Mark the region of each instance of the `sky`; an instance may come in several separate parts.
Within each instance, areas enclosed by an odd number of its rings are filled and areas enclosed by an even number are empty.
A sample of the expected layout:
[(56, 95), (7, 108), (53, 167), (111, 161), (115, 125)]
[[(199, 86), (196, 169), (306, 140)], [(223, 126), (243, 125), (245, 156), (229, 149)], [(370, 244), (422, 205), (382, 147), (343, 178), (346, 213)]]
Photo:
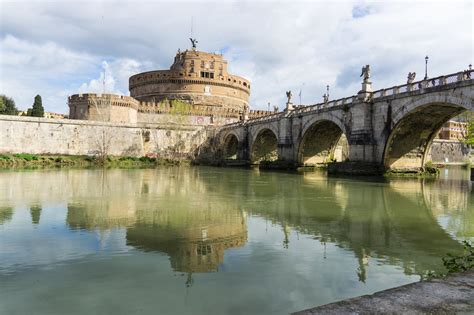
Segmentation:
[(67, 97), (73, 93), (102, 92), (105, 69), (105, 92), (128, 95), (128, 77), (139, 72), (169, 68), (178, 49), (189, 49), (191, 29), (194, 37), (198, 39), (198, 50), (222, 53), (229, 63), (229, 72), (250, 79), (252, 87), (250, 101), (250, 109), (267, 109), (269, 103), (282, 109), (286, 100), (285, 91), (292, 90), (295, 104), (312, 104), (321, 102), (329, 84), (330, 100), (355, 95), (361, 88), (361, 67), (370, 63), (374, 90), (406, 83), (408, 72), (416, 71), (418, 80), (424, 78), (425, 56), (429, 56), (428, 73), (430, 77), (466, 70), (473, 61), (474, 41), (473, 1), (363, 1), (359, 0), (305, 1), (221, 1), (81, 0), (48, 1), (34, 0), (0, 0), (0, 93), (12, 97), (21, 110), (31, 107), (35, 94), (41, 94), (46, 111), (68, 113)]

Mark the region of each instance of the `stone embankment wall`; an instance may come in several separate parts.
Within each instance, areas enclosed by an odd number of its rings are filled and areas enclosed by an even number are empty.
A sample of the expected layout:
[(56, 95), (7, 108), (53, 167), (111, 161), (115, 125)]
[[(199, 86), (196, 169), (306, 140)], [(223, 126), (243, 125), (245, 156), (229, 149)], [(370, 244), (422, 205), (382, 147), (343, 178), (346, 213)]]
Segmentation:
[(473, 164), (474, 160), (474, 152), (470, 153), (470, 148), (465, 144), (459, 141), (445, 140), (435, 139), (432, 144), (430, 153), (431, 157), (431, 161), (435, 163), (466, 163), (469, 159)]
[(106, 154), (121, 156), (165, 155), (172, 153), (176, 156), (184, 156), (197, 150), (207, 139), (210, 129), (203, 126), (193, 125), (154, 124), (150, 125), (98, 122), (92, 121), (9, 116), (0, 115), (0, 153), (60, 154), (65, 155), (94, 155), (107, 150)]

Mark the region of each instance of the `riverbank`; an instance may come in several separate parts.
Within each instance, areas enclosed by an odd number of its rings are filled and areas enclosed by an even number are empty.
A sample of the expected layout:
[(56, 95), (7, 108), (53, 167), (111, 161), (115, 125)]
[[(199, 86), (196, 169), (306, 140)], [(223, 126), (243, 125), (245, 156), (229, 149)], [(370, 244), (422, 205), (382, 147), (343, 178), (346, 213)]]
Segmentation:
[(145, 157), (133, 157), (129, 156), (125, 157), (109, 156), (102, 159), (95, 156), (52, 155), (15, 154), (0, 154), (0, 168), (26, 168), (49, 167), (102, 167), (135, 168), (150, 168), (165, 165), (177, 165), (186, 164), (190, 163), (186, 160), (158, 158), (143, 156)]
[(298, 312), (294, 313), (298, 315), (321, 314), (358, 314), (375, 313), (379, 314), (383, 313), (400, 314), (450, 314), (462, 312), (469, 313), (474, 311), (474, 269), (463, 273), (453, 274), (444, 278), (414, 283), (378, 292), (371, 295), (367, 295), (332, 303)]

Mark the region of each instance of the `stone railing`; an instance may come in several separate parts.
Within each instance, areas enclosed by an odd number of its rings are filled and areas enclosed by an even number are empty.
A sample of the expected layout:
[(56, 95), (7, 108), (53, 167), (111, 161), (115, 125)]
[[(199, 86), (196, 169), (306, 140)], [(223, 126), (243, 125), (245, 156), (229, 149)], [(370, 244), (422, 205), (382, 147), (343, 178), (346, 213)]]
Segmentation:
[(351, 96), (349, 97), (343, 98), (326, 102), (300, 107), (294, 110), (293, 112), (299, 114), (305, 113), (322, 110), (322, 109), (329, 108), (337, 106), (348, 105), (352, 104), (358, 98), (355, 96)]
[(440, 76), (433, 78), (429, 78), (426, 80), (422, 80), (398, 86), (377, 90), (372, 93), (372, 99), (405, 93), (433, 87), (442, 86), (462, 81), (471, 79), (474, 70), (467, 70), (447, 75)]
[[(474, 70), (468, 70), (459, 72), (418, 81), (411, 83), (378, 90), (371, 93), (372, 99), (394, 95), (415, 91), (428, 88), (447, 85), (467, 80), (471, 80), (474, 74)], [(290, 115), (300, 115), (319, 111), (325, 109), (340, 106), (349, 106), (358, 101), (357, 95), (311, 105), (300, 106), (289, 112)], [(280, 112), (260, 117), (250, 119), (226, 125), (223, 127), (233, 127), (241, 125), (257, 123), (271, 120), (285, 116), (287, 112), (283, 111)]]

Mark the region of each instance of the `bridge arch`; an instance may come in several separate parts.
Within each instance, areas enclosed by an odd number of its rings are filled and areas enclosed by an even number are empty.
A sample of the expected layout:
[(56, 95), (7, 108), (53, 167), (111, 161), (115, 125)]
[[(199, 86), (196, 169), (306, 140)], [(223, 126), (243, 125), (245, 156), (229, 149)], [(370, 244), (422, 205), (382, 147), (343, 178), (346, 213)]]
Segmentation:
[(348, 158), (349, 148), (346, 129), (342, 121), (331, 115), (324, 115), (312, 119), (306, 122), (303, 126), (301, 139), (298, 144), (297, 153), (297, 160), (300, 165), (315, 165), (329, 162), (330, 160), (343, 161)]
[(224, 159), (238, 159), (239, 138), (238, 137), (235, 133), (231, 132), (229, 132), (224, 136), (223, 141), (223, 149), (222, 153)]
[(258, 164), (263, 161), (274, 161), (278, 159), (278, 138), (276, 133), (271, 129), (267, 127), (262, 127), (264, 128), (259, 128), (251, 144), (250, 157), (250, 162), (253, 164)]
[(435, 138), (443, 124), (453, 117), (467, 110), (474, 110), (474, 103), (472, 98), (467, 96), (463, 97), (451, 96), (444, 94), (423, 96), (412, 102), (402, 105), (393, 112), (392, 125), (393, 126), (385, 144), (383, 156), (383, 163), (386, 168), (393, 169), (415, 170), (422, 169), (427, 161), (428, 154), (433, 140)]

